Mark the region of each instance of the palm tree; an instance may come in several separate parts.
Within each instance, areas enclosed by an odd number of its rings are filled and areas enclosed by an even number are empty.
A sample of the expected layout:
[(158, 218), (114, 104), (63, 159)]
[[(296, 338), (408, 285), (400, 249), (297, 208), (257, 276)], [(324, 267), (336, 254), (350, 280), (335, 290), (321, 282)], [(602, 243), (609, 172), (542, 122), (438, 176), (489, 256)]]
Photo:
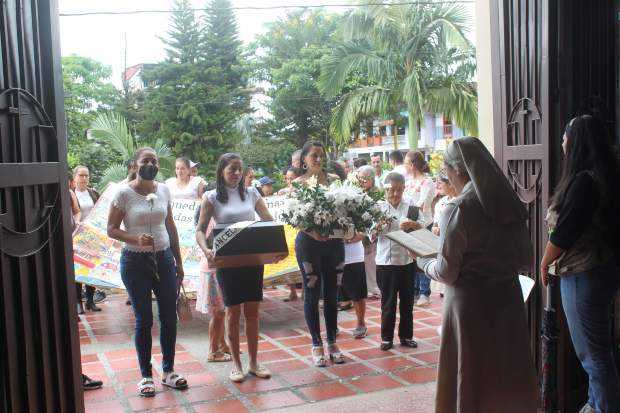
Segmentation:
[[(135, 151), (138, 147), (137, 142), (129, 131), (126, 121), (121, 115), (111, 112), (105, 112), (99, 114), (93, 121), (89, 130), (89, 134), (98, 141), (105, 145), (109, 145), (110, 148), (120, 154), (123, 162), (110, 165), (104, 172), (100, 181), (98, 189), (103, 190), (109, 183), (122, 181), (127, 175), (127, 170), (125, 165), (134, 155)], [(160, 174), (159, 178), (170, 175), (172, 170), (172, 154), (169, 148), (165, 145), (160, 138), (156, 141), (151, 143), (145, 141), (143, 146), (149, 146), (153, 148), (158, 156), (160, 161)]]
[[(419, 132), (418, 125), (423, 122), (425, 112), (443, 113), (451, 117), (468, 133), (475, 134), (477, 130), (477, 99), (475, 87), (471, 81), (475, 68), (474, 49), (465, 36), (470, 20), (467, 11), (460, 5), (439, 2), (435, 4), (427, 3), (416, 4), (389, 4), (365, 6), (349, 15), (341, 34), (342, 40), (323, 61), (319, 89), (328, 98), (338, 98), (339, 102), (333, 111), (330, 130), (339, 141), (346, 140), (361, 119), (371, 116), (395, 117), (406, 110), (408, 117), (410, 147), (414, 149), (418, 147)], [(341, 94), (350, 75), (365, 78), (366, 84)]]

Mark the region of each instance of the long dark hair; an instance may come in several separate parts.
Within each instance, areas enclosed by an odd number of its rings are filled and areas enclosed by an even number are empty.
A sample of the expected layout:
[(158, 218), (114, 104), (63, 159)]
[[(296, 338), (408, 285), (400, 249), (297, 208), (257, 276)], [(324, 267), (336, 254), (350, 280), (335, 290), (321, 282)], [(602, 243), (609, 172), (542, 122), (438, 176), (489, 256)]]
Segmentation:
[(617, 229), (613, 223), (618, 223), (618, 203), (617, 186), (620, 181), (620, 167), (611, 136), (607, 132), (604, 122), (597, 117), (589, 115), (582, 115), (571, 120), (566, 127), (565, 134), (567, 140), (566, 151), (562, 176), (554, 194), (552, 205), (556, 211), (560, 211), (564, 205), (569, 188), (575, 177), (580, 173), (584, 171), (591, 173), (599, 194), (599, 215), (603, 222), (611, 224), (608, 228)]
[[(216, 198), (220, 203), (224, 204), (228, 202), (228, 193), (224, 177), (224, 169), (234, 160), (238, 160), (242, 161), (242, 158), (237, 153), (228, 153), (221, 155), (218, 161), (216, 172)], [(238, 186), (238, 190), (242, 201), (245, 200), (246, 191), (243, 176)]]
[(343, 182), (347, 179), (347, 175), (343, 167), (339, 162), (331, 160), (327, 162), (327, 171), (328, 173), (332, 173), (338, 176), (339, 179)]
[(325, 147), (323, 143), (319, 141), (307, 141), (303, 146), (301, 152), (301, 157), (300, 159), (303, 169), (307, 169), (307, 165), (305, 165), (304, 159), (308, 154), (313, 147), (318, 147), (322, 148), (324, 154), (327, 156), (327, 152)]

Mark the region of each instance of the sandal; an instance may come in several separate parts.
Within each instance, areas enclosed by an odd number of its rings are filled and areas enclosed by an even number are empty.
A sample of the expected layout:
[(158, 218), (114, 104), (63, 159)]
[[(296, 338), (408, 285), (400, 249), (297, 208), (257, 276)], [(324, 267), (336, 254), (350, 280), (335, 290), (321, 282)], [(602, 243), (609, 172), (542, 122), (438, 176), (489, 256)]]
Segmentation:
[(367, 336), (367, 327), (365, 326), (360, 326), (353, 330), (353, 337), (356, 339), (361, 339)]
[(236, 383), (240, 383), (244, 381), (245, 380), (245, 376), (243, 372), (238, 370), (232, 370), (229, 375), (229, 379), (233, 382)]
[(232, 361), (232, 356), (229, 354), (225, 352), (221, 351), (215, 351), (217, 352), (210, 353), (207, 357), (207, 362), (227, 362)]
[(187, 380), (182, 376), (174, 372), (164, 373), (165, 377), (162, 380), (162, 384), (166, 386), (174, 389), (181, 390), (186, 389), (188, 386)]
[(330, 360), (335, 364), (341, 364), (345, 363), (345, 359), (343, 354), (335, 343), (328, 345), (328, 351)]
[(259, 365), (256, 369), (250, 368), (248, 372), (253, 375), (259, 378), (265, 379), (269, 379), (271, 376), (271, 372), (265, 367)]
[(155, 395), (155, 387), (153, 379), (150, 377), (145, 377), (138, 383), (138, 387), (139, 395), (142, 397), (154, 397)]
[(312, 353), (313, 363), (315, 367), (326, 367), (327, 365), (327, 359), (325, 358), (323, 346), (319, 346), (315, 347), (312, 347)]

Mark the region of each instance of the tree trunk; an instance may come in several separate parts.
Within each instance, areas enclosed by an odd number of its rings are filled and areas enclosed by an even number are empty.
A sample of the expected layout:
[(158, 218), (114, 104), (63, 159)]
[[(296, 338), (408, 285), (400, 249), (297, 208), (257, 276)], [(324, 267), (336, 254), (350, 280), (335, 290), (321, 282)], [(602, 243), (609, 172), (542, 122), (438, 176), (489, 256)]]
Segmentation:
[(410, 107), (408, 110), (408, 137), (410, 148), (410, 150), (418, 150), (418, 143), (420, 134), (418, 128), (417, 117), (413, 115), (413, 111)]
[(394, 115), (393, 118), (392, 130), (393, 134), (393, 144), (395, 152), (397, 149), (398, 151), (398, 129), (396, 123), (396, 115)]

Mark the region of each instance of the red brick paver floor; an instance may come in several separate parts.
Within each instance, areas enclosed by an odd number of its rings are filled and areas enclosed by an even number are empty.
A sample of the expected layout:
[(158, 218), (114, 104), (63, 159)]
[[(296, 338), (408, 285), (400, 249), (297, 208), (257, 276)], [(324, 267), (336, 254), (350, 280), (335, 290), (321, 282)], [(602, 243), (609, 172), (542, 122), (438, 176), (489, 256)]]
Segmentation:
[[(350, 332), (355, 326), (353, 310), (339, 313), (339, 343), (347, 359), (346, 364), (319, 369), (312, 366), (310, 355), (311, 340), (305, 326), (302, 301), (286, 303), (282, 300), (288, 295), (288, 291), (268, 289), (261, 307), (261, 340), (259, 344), (259, 361), (272, 370), (273, 376), (269, 381), (250, 377), (242, 384), (233, 384), (227, 379), (230, 367), (230, 363), (207, 363), (207, 320), (203, 315), (196, 313), (193, 320), (179, 326), (175, 370), (188, 378), (190, 388), (185, 391), (174, 391), (163, 387), (159, 382), (158, 372), (161, 368), (161, 350), (158, 344), (158, 328), (156, 319), (153, 328), (153, 362), (157, 393), (156, 397), (149, 399), (138, 398), (136, 386), (140, 376), (133, 344), (133, 328), (134, 318), (130, 307), (125, 306), (125, 295), (112, 295), (101, 306), (104, 311), (80, 316), (80, 331), (83, 371), (93, 378), (104, 380), (104, 389), (85, 393), (86, 412), (122, 412), (145, 411), (170, 412), (255, 412), (296, 406), (300, 408), (311, 403), (400, 388), (408, 388), (412, 396), (407, 411), (416, 412), (416, 391), (428, 393), (430, 386), (419, 386), (436, 380), (439, 336), (436, 329), (441, 323), (441, 299), (434, 295), (432, 305), (424, 309), (414, 308), (415, 327), (414, 335), (419, 344), (419, 349), (402, 348), (396, 341), (394, 348), (387, 352), (379, 350), (379, 301), (368, 301), (367, 320), (370, 335), (362, 340), (354, 340)], [(244, 362), (247, 369), (247, 345), (242, 344)]]

